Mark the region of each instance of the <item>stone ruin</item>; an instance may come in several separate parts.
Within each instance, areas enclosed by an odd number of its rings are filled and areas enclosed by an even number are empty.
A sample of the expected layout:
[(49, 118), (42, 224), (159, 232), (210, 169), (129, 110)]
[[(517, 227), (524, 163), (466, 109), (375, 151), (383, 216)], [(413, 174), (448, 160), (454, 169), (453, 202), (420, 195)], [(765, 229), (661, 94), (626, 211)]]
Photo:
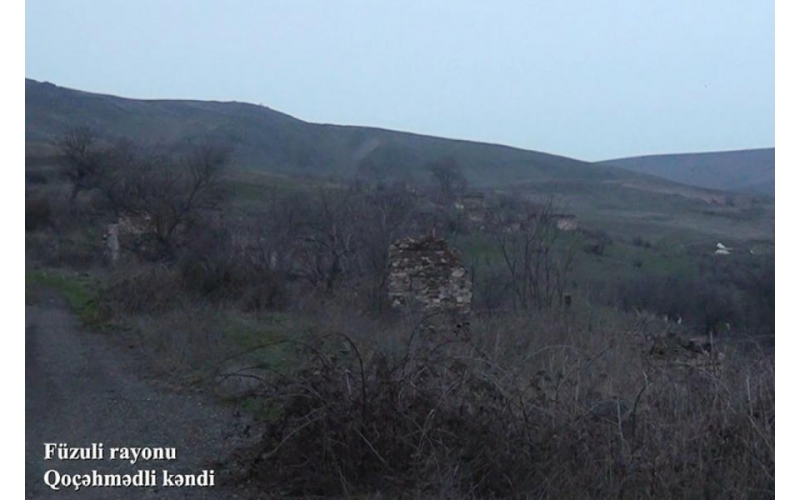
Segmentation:
[(663, 364), (699, 369), (707, 369), (714, 370), (718, 369), (725, 358), (725, 354), (716, 346), (712, 335), (692, 337), (673, 333), (653, 338), (651, 347), (646, 353), (650, 359)]
[(638, 345), (648, 366), (662, 369), (666, 367), (680, 367), (696, 371), (715, 371), (720, 368), (725, 361), (725, 346), (719, 343), (713, 334), (701, 335), (692, 335), (692, 331), (682, 324), (683, 320), (679, 315), (677, 321), (673, 321), (669, 316), (660, 317), (648, 311), (637, 311), (637, 324), (632, 331), (642, 331), (643, 335), (633, 333), (632, 341)]
[(150, 216), (146, 215), (137, 217), (132, 215), (125, 214), (118, 217), (114, 222), (107, 224), (103, 236), (105, 254), (107, 259), (112, 266), (116, 265), (120, 258), (121, 250), (135, 248), (142, 245), (143, 236), (153, 231), (153, 224)]
[(464, 315), (469, 313), (472, 297), (472, 283), (466, 270), (461, 264), (457, 255), (449, 249), (446, 241), (432, 236), (427, 236), (419, 239), (406, 238), (396, 242), (389, 249), (390, 264), (388, 286), (388, 293), (391, 306), (397, 309), (414, 308), (428, 313), (439, 312), (454, 313)]

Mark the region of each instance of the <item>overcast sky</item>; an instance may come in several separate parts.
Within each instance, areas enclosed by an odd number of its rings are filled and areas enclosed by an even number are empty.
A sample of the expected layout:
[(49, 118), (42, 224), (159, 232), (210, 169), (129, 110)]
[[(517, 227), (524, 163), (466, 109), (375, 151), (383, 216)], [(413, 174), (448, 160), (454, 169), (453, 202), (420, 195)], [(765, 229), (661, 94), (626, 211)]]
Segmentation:
[(287, 0), (283, 1), (27, 0), (26, 5), (26, 77), (74, 88), (129, 97), (234, 100), (261, 104), (311, 122), (374, 126), (439, 136), (493, 142), (589, 160), (662, 153), (727, 150), (774, 146), (775, 93), (774, 4), (767, 0), (709, 0), (413, 1)]

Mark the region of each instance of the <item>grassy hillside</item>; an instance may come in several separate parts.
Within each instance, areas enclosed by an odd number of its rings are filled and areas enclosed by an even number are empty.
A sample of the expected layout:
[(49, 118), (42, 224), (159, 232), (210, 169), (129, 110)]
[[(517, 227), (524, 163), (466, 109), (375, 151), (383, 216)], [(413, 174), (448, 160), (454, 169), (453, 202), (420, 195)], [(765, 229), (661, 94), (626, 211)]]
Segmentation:
[[(655, 176), (662, 168), (651, 168), (652, 172), (637, 173), (610, 164), (595, 164), (543, 153), (490, 144), (440, 138), (366, 127), (311, 124), (263, 106), (234, 102), (129, 99), (74, 90), (26, 79), (26, 117), (27, 167), (54, 178), (52, 152), (47, 146), (57, 137), (75, 126), (90, 125), (109, 138), (122, 137), (139, 142), (170, 144), (212, 137), (227, 141), (234, 146), (234, 188), (248, 200), (258, 203), (267, 187), (316, 184), (323, 179), (345, 180), (364, 175), (387, 182), (411, 179), (429, 181), (426, 164), (448, 157), (455, 158), (473, 187), (494, 189), (536, 199), (554, 196), (566, 211), (577, 214), (582, 225), (627, 237), (632, 234), (685, 241), (774, 239), (774, 201), (763, 196), (735, 194), (681, 184)], [(765, 151), (673, 156), (620, 160), (620, 166), (681, 164), (694, 165), (712, 158), (718, 165), (728, 158), (736, 158), (738, 166), (774, 157), (774, 150)]]
[(775, 148), (763, 149), (686, 154), (657, 155), (610, 160), (597, 163), (604, 166), (618, 166), (634, 172), (650, 174), (686, 184), (708, 188), (739, 192), (767, 194), (775, 197)]
[(239, 166), (282, 173), (324, 175), (352, 177), (364, 163), (371, 163), (379, 176), (389, 179), (420, 175), (425, 164), (451, 155), (458, 161), (473, 184), (482, 186), (558, 179), (613, 180), (633, 177), (628, 171), (611, 167), (600, 167), (569, 158), (497, 145), (439, 138), (365, 127), (311, 124), (262, 106), (235, 102), (212, 102), (173, 100), (135, 100), (78, 91), (26, 79), (26, 139), (28, 143), (46, 143), (71, 128), (81, 125), (89, 125), (112, 137), (126, 137), (134, 140), (167, 144), (210, 136), (226, 139), (236, 146), (236, 161)]

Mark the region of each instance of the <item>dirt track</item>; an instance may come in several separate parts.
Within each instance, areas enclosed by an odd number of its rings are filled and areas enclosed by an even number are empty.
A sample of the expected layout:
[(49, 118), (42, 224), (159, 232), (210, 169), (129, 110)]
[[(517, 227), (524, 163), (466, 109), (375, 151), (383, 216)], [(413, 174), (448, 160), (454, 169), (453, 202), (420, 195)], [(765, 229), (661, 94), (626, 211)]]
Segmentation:
[[(61, 297), (51, 292), (43, 292), (36, 305), (26, 306), (26, 498), (84, 498), (88, 499), (129, 498), (253, 498), (223, 485), (212, 488), (171, 488), (162, 486), (138, 488), (94, 488), (54, 491), (43, 482), (45, 471), (52, 469), (69, 474), (86, 474), (96, 470), (102, 474), (132, 474), (141, 469), (157, 471), (158, 483), (162, 483), (162, 470), (195, 474), (218, 467), (216, 461), (224, 459), (244, 439), (241, 432), (244, 424), (233, 409), (224, 407), (203, 396), (163, 388), (147, 380), (134, 352), (113, 343), (103, 334), (84, 331)], [(44, 460), (44, 444), (53, 442), (79, 447), (103, 442), (105, 460), (70, 461)], [(146, 447), (176, 447), (177, 458), (173, 461), (141, 461), (134, 465), (124, 460), (109, 460), (110, 447)], [(217, 469), (214, 481), (219, 484), (221, 476)]]

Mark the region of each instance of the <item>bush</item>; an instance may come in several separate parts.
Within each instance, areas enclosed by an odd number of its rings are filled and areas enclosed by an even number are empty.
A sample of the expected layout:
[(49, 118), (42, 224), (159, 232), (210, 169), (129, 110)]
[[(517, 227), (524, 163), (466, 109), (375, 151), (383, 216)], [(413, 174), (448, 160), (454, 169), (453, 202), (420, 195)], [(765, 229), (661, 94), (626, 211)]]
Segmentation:
[(38, 172), (26, 171), (25, 176), (26, 183), (33, 185), (42, 185), (47, 184), (48, 180), (46, 175), (42, 172)]
[[(562, 345), (536, 346), (534, 341), (516, 349), (518, 358), (504, 362), (477, 346), (492, 343), (490, 338), (474, 339), (462, 329), (429, 333), (426, 341), (419, 341), (421, 330), (402, 352), (368, 351), (343, 334), (308, 343), (295, 342), (297, 363), (291, 373), (265, 375), (262, 399), (270, 409), (262, 441), (247, 463), (246, 474), (273, 493), (292, 496), (321, 495), (358, 495), (379, 492), (419, 498), (688, 498), (700, 495), (721, 498), (763, 496), (774, 492), (774, 366), (770, 360), (738, 359), (715, 372), (648, 361), (647, 355), (623, 347), (619, 340), (598, 352), (583, 344), (582, 333), (562, 339)], [(609, 383), (627, 392), (623, 397), (608, 396), (596, 386)], [(524, 321), (516, 339), (524, 339)], [(497, 333), (487, 329), (479, 334), (487, 337)]]
[(156, 265), (144, 267), (131, 266), (118, 268), (110, 277), (101, 294), (105, 305), (114, 313), (118, 315), (144, 313), (162, 313), (190, 301), (184, 292), (180, 277), (175, 271), (166, 266)]
[(68, 267), (74, 269), (87, 270), (101, 263), (103, 255), (97, 217), (84, 203), (78, 203), (71, 207), (67, 206), (67, 200), (55, 193), (51, 193), (47, 197), (44, 193), (26, 194), (26, 261), (49, 267)]
[(266, 268), (233, 259), (206, 256), (195, 258), (185, 258), (182, 262), (180, 270), (186, 289), (214, 302), (237, 302), (243, 311), (271, 310), (283, 308), (286, 303), (286, 292), (279, 275)]
[(26, 261), (35, 262), (37, 266), (54, 267), (66, 267), (77, 270), (86, 270), (95, 266), (100, 262), (102, 253), (98, 243), (78, 235), (65, 236), (49, 231), (26, 233), (25, 245), (26, 249)]
[(747, 310), (740, 306), (743, 302), (743, 292), (732, 285), (712, 281), (709, 277), (691, 278), (684, 278), (672, 275), (649, 275), (630, 280), (619, 284), (617, 291), (618, 304), (626, 311), (634, 310), (647, 311), (676, 320), (681, 317), (687, 326), (694, 329), (698, 334), (705, 334), (709, 332), (722, 333), (730, 325), (734, 328), (745, 326)]
[(193, 236), (178, 266), (185, 290), (213, 302), (236, 302), (243, 311), (269, 310), (280, 309), (286, 305), (287, 297), (285, 278), (282, 273), (271, 268), (269, 258), (259, 259), (234, 247), (230, 233), (224, 230), (216, 230)]
[(49, 202), (44, 197), (35, 197), (31, 198), (26, 196), (25, 217), (25, 223), (26, 231), (33, 231), (53, 226), (53, 213)]
[(609, 245), (613, 244), (613, 240), (605, 231), (599, 230), (590, 230), (584, 229), (580, 231), (588, 242), (583, 247), (584, 252), (598, 256), (602, 256), (605, 255), (606, 250)]
[(438, 354), (435, 350), (392, 362), (384, 353), (377, 353), (365, 360), (348, 339), (349, 354), (334, 359), (309, 346), (300, 347), (297, 358), (310, 360), (289, 376), (279, 377), (267, 396), (280, 407), (280, 415), (268, 425), (262, 441), (262, 453), (252, 465), (249, 472), (288, 495), (331, 495), (353, 492), (409, 488), (436, 495), (449, 488), (453, 494), (464, 494), (474, 485), (482, 491), (510, 492), (503, 471), (513, 475), (515, 461), (531, 458), (529, 449), (504, 449), (496, 444), (524, 438), (523, 428), (513, 416), (513, 409), (489, 380), (476, 374), (465, 373), (456, 365), (442, 365), (435, 360)]

